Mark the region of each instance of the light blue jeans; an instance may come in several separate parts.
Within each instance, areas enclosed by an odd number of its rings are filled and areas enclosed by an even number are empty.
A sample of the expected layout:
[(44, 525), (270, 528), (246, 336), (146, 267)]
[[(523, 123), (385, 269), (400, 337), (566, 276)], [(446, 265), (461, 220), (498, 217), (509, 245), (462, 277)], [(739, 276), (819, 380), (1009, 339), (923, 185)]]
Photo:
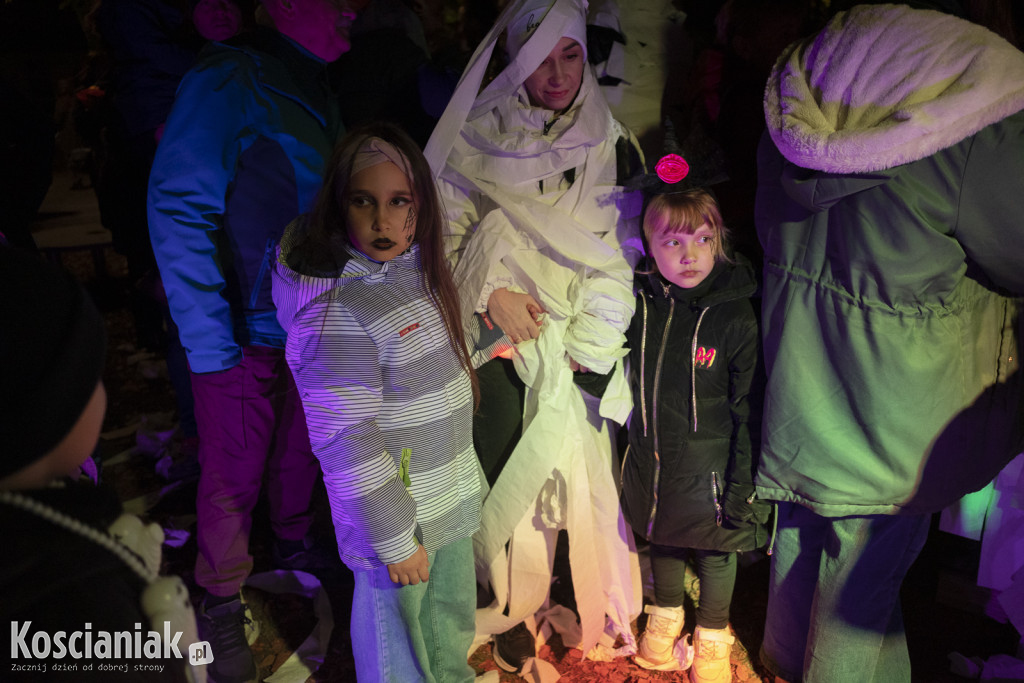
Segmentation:
[(788, 681), (810, 683), (906, 683), (912, 679), (899, 599), (902, 580), (925, 544), (931, 515), (823, 517), (796, 503), (779, 503), (775, 549), (772, 559), (765, 632), (760, 658), (768, 670)]
[(475, 671), (467, 664), (468, 651), (474, 638), (476, 598), (472, 538), (466, 538), (443, 547), (429, 557), (430, 567), (429, 580), (416, 585), (402, 586), (391, 581), (386, 567), (355, 571), (355, 585), (351, 616), (351, 636), (358, 683), (463, 683), (475, 680)]

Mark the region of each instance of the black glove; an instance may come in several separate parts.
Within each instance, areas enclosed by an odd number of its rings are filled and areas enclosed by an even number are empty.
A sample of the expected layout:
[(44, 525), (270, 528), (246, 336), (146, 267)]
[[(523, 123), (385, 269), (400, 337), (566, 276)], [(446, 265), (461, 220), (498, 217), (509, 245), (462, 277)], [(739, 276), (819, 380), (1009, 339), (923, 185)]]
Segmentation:
[(601, 374), (593, 372), (585, 372), (575, 371), (573, 374), (573, 380), (576, 385), (591, 395), (597, 398), (602, 398), (615, 370), (614, 366), (607, 374)]
[(762, 524), (767, 523), (771, 510), (771, 504), (756, 498), (755, 488), (753, 484), (742, 484), (728, 481), (724, 497), (724, 508), (725, 516), (734, 522), (756, 522)]

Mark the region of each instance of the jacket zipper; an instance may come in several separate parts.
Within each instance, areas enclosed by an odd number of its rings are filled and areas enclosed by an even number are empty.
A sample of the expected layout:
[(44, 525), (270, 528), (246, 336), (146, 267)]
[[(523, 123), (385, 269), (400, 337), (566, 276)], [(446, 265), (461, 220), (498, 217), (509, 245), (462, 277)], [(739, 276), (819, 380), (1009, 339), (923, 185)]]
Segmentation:
[(660, 473), (660, 460), (657, 415), (657, 400), (660, 381), (660, 376), (666, 344), (674, 312), (675, 299), (668, 297), (668, 289), (666, 286), (666, 296), (671, 304), (663, 333), (656, 364), (654, 378), (652, 384), (652, 425), (654, 446), (655, 466), (652, 484), (652, 502), (647, 531), (647, 538), (651, 539), (658, 503), (658, 492)]
[(272, 261), (275, 248), (275, 240), (272, 238), (268, 238), (263, 258), (253, 286), (250, 298), (250, 309), (254, 309), (258, 303), (258, 299), (263, 280)]
[(641, 412), (643, 428), (643, 436), (647, 437), (647, 419), (646, 404), (645, 381), (646, 340), (647, 336), (647, 311), (646, 298), (641, 296), (642, 312), (642, 317), (641, 358), (640, 377), (641, 387)]
[(719, 493), (720, 488), (718, 478), (718, 473), (715, 471), (711, 472), (712, 478), (712, 487), (713, 501), (715, 512), (716, 525), (721, 527), (723, 522), (723, 510), (720, 502)]
[(773, 504), (774, 509), (772, 516), (772, 529), (767, 550), (767, 555), (771, 556), (773, 553), (777, 530), (779, 510), (777, 504)]
[(692, 430), (696, 434), (698, 425), (697, 418), (696, 384), (695, 380), (696, 372), (696, 355), (698, 335), (699, 329), (704, 316), (710, 308), (705, 306), (702, 310), (698, 318), (693, 334), (691, 346), (691, 398), (692, 420)]

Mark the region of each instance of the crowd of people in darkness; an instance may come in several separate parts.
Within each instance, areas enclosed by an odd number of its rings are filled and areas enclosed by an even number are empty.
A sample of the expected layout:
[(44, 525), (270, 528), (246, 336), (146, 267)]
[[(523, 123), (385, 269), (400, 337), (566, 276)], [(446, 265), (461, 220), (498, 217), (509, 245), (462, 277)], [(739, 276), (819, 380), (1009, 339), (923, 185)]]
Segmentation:
[[(621, 32), (629, 2), (573, 0), (95, 0), (83, 18), (104, 51), (84, 70), (75, 113), (93, 149), (90, 181), (115, 247), (127, 260), (137, 344), (166, 358), (184, 445), (168, 477), (197, 477), (194, 586), (160, 573), (162, 529), (125, 512), (91, 466), (106, 405), (104, 320), (78, 282), (36, 252), (28, 226), (50, 176), (14, 169), (54, 150), (43, 135), (9, 136), (0, 236), (0, 528), (9, 547), (0, 563), (0, 620), (12, 623), (11, 680), (59, 680), (44, 668), (57, 636), (87, 631), (86, 660), (121, 662), (152, 635), (160, 674), (135, 669), (116, 680), (240, 683), (260, 680), (250, 641), (254, 618), (240, 591), (253, 569), (253, 515), (268, 514), (275, 568), (311, 572), (340, 560), (353, 575), (350, 640), (359, 682), (497, 680), (475, 672), (467, 657), (488, 640), (496, 668), (537, 681), (554, 674), (537, 649), (554, 634), (592, 660), (621, 659), (695, 683), (731, 682), (732, 600), (741, 556), (770, 563), (760, 668), (776, 683), (894, 683), (914, 681), (900, 606), (900, 586), (925, 544), (933, 516), (989, 484), (1024, 450), (1024, 270), (1024, 56), (1019, 43), (1020, 11), (1007, 2), (940, 0), (891, 4), (787, 0), (686, 3), (690, 77), (665, 85), (655, 156), (604, 97), (631, 98), (617, 61), (639, 37)], [(39, 130), (20, 91), (5, 77), (4, 132)], [(317, 490), (326, 492), (334, 537), (315, 532)], [(559, 563), (570, 569), (572, 601), (560, 605), (552, 589)], [(126, 650), (102, 651), (92, 632), (128, 633)], [(109, 669), (82, 667), (73, 680), (111, 681)], [(213, 659), (168, 654), (198, 642), (210, 647)], [(684, 608), (694, 573), (700, 582), (693, 624)]]

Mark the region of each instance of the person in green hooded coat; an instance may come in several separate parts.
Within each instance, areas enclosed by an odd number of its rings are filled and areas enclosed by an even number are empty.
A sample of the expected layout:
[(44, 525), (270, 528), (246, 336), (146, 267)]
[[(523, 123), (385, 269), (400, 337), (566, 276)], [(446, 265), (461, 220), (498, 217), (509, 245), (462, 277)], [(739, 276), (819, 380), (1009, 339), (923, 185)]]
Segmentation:
[(758, 497), (779, 502), (762, 662), (783, 681), (910, 681), (910, 665), (898, 601), (901, 582), (925, 542), (931, 514), (987, 483), (1021, 449), (1024, 426), (1019, 348), (1024, 271), (1024, 224), (1020, 219), (1024, 186), (1024, 54), (988, 30), (944, 13), (895, 5), (861, 5), (838, 15), (818, 34), (788, 47), (778, 59), (765, 93), (767, 132), (759, 150), (758, 233), (764, 250), (763, 338), (767, 380), (761, 458), (755, 482)]

